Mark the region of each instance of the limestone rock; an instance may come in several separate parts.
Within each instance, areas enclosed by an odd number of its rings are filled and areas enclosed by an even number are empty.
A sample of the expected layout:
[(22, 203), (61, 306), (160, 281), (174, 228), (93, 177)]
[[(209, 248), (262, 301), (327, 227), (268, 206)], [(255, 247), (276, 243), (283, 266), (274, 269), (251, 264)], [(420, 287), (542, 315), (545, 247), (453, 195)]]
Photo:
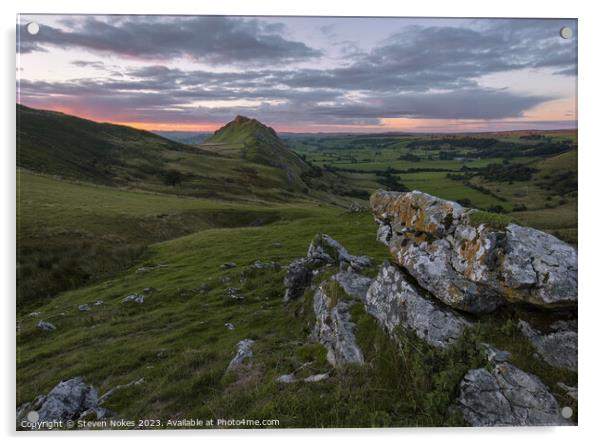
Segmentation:
[(329, 373), (323, 373), (321, 374), (317, 374), (311, 375), (307, 377), (303, 380), (304, 382), (309, 383), (319, 382), (327, 379), (330, 375)]
[(253, 263), (252, 267), (259, 270), (266, 269), (280, 270), (281, 266), (279, 263), (271, 261), (265, 262), (258, 260)]
[(522, 333), (531, 343), (546, 362), (552, 366), (577, 371), (578, 361), (578, 335), (576, 331), (572, 330), (570, 324), (566, 322), (551, 324), (552, 332), (547, 334), (543, 334), (530, 326), (525, 320), (519, 320), (519, 327)]
[(287, 384), (294, 383), (297, 381), (294, 375), (295, 374), (285, 374), (278, 376), (276, 379), (277, 382)]
[(235, 328), (235, 327), (232, 323), (228, 322), (227, 321), (224, 325), (225, 328), (226, 326), (226, 329), (230, 330), (234, 330)]
[(356, 273), (352, 271), (342, 271), (331, 277), (340, 284), (347, 294), (362, 301), (364, 300), (367, 292), (373, 280), (365, 276)]
[(314, 237), (308, 249), (307, 258), (325, 263), (334, 264), (349, 264), (353, 269), (358, 270), (371, 266), (371, 261), (369, 257), (365, 256), (356, 256), (352, 255), (337, 241), (328, 235), (324, 234), (319, 234)]
[(316, 322), (313, 334), (314, 338), (321, 343), (327, 348), (327, 359), (332, 366), (337, 366), (347, 363), (364, 363), (363, 355), (357, 344), (354, 332), (355, 326), (351, 318), (350, 309), (351, 305), (349, 301), (340, 298), (336, 299), (332, 296), (329, 296), (326, 289), (327, 282), (325, 280), (316, 290), (314, 297), (314, 310), (316, 317)]
[(576, 385), (575, 387), (567, 385), (561, 382), (556, 383), (561, 389), (565, 391), (567, 395), (576, 401), (578, 400), (578, 388)]
[(387, 245), (396, 262), (407, 270), (420, 285), (444, 303), (457, 309), (473, 313), (491, 312), (504, 303), (524, 302), (547, 308), (559, 308), (575, 306), (577, 302), (577, 255), (574, 248), (552, 236), (538, 230), (513, 224), (502, 226), (485, 223), (475, 225), (470, 220), (478, 211), (465, 208), (455, 202), (443, 200), (419, 191), (405, 193), (378, 191), (372, 195), (370, 202), (373, 215), (380, 225), (376, 238)]
[(238, 267), (236, 266), (238, 265), (234, 262), (227, 262), (221, 265), (222, 270), (223, 269), (230, 269)]
[(226, 371), (233, 371), (239, 369), (242, 365), (244, 361), (252, 358), (253, 356), (252, 346), (254, 345), (255, 341), (250, 339), (243, 339), (237, 343), (236, 348), (236, 353), (234, 357), (229, 364)]
[(460, 394), (458, 400), (458, 406), (468, 424), (472, 426), (502, 426), (567, 425), (571, 423), (562, 417), (558, 403), (547, 387), (534, 375), (525, 372), (507, 362), (503, 361), (494, 363), (492, 372), (485, 368), (473, 369), (467, 372), (460, 384)]
[(226, 294), (229, 299), (234, 300), (244, 300), (245, 298), (240, 288), (236, 288), (230, 287), (226, 289)]
[(98, 394), (95, 388), (86, 384), (79, 376), (68, 380), (62, 381), (53, 388), (47, 395), (39, 396), (32, 402), (22, 405), (17, 412), (17, 425), (19, 426), (21, 420), (26, 418), (27, 414), (31, 411), (35, 411), (39, 414), (39, 422), (64, 421), (76, 420), (94, 413), (97, 420), (105, 417), (109, 414), (106, 409), (99, 406)]
[(55, 325), (49, 322), (42, 320), (40, 320), (37, 325), (38, 329), (40, 329), (44, 331), (53, 331), (57, 329)]
[(79, 311), (82, 312), (89, 311), (90, 309), (90, 308), (89, 304), (82, 304), (78, 306)]
[(284, 279), (284, 285), (285, 289), (284, 301), (289, 301), (300, 297), (305, 291), (310, 284), (313, 276), (309, 261), (305, 258), (301, 258), (292, 262), (288, 267), (287, 273)]
[(143, 294), (131, 294), (127, 296), (122, 300), (122, 303), (125, 303), (134, 302), (138, 304), (143, 304), (145, 298)]
[(126, 384), (118, 385), (108, 391), (104, 394), (98, 399), (98, 403), (101, 404), (105, 402), (107, 400), (116, 392), (120, 390), (128, 388), (132, 386), (138, 386), (144, 384), (145, 382), (144, 378), (139, 378), (141, 379), (134, 380)]
[(399, 326), (414, 331), (416, 335), (434, 347), (445, 347), (455, 342), (470, 325), (469, 321), (463, 316), (438, 302), (431, 300), (406, 280), (398, 266), (385, 262), (382, 266), (377, 277), (373, 282), (367, 292), (365, 303), (366, 311), (377, 319), (382, 326), (390, 333), (394, 333)]

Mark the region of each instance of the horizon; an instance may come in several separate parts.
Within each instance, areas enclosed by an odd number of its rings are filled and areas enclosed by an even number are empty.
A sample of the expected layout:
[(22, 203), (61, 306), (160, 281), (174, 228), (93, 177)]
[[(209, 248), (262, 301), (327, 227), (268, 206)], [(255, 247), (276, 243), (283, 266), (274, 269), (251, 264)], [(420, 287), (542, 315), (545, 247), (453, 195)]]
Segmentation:
[[(53, 110), (95, 121), (124, 125), (153, 132), (214, 132), (237, 114), (251, 115), (281, 133), (373, 133), (489, 133), (513, 131), (576, 130), (577, 21), (573, 19), (503, 19), (283, 17), (20, 15), (17, 27), (18, 70), (17, 102), (33, 108)], [(561, 26), (571, 26), (575, 37), (566, 40), (558, 36)], [(24, 29), (30, 21), (40, 24), (40, 32), (33, 37)]]

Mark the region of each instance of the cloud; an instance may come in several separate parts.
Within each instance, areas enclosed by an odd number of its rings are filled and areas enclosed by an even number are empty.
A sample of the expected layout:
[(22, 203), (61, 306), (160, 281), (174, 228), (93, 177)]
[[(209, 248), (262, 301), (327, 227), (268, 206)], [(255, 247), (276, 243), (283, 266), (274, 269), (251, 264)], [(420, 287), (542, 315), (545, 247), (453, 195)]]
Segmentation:
[[(43, 108), (45, 104), (76, 110), (106, 120), (183, 123), (206, 122), (223, 123), (239, 113), (249, 114), (271, 123), (378, 125), (383, 118), (450, 119), (474, 119), (487, 120), (519, 118), (535, 106), (559, 97), (550, 95), (519, 94), (505, 89), (484, 88), (478, 81), (484, 75), (520, 69), (546, 69), (559, 75), (576, 74), (576, 39), (562, 40), (557, 32), (567, 21), (541, 20), (479, 20), (468, 26), (405, 26), (369, 50), (350, 52), (342, 64), (329, 69), (303, 68), (270, 62), (314, 57), (320, 53), (303, 43), (284, 39), (285, 25), (239, 18), (205, 17), (172, 18), (122, 17), (108, 24), (96, 19), (72, 22), (70, 31), (42, 27), (40, 49), (50, 45), (84, 48), (146, 58), (165, 57), (165, 64), (150, 63), (141, 67), (122, 66), (119, 79), (114, 74), (114, 68), (101, 62), (73, 61), (75, 66), (95, 68), (94, 76), (62, 82), (22, 81), (20, 87), (23, 103)], [(217, 64), (250, 61), (246, 69), (181, 69), (168, 66), (170, 57), (191, 57)], [(333, 31), (327, 26), (322, 32)]]
[(72, 26), (67, 29), (41, 24), (39, 33), (34, 36), (29, 35), (21, 24), (19, 46), (22, 53), (45, 50), (49, 47), (70, 48), (79, 48), (102, 53), (153, 60), (187, 57), (196, 60), (218, 64), (261, 63), (284, 63), (321, 56), (320, 51), (313, 49), (301, 42), (285, 39), (282, 35), (284, 25), (267, 23), (256, 19), (199, 16), (193, 17), (173, 17), (130, 16), (109, 21), (103, 21), (92, 17), (77, 21), (65, 22)]

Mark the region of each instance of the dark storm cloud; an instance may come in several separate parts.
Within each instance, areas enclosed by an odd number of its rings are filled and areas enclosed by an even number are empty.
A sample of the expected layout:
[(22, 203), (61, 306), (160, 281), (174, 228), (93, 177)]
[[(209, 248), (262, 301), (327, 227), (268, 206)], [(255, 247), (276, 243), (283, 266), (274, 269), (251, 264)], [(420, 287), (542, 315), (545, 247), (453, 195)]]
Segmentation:
[[(355, 49), (346, 55), (344, 65), (326, 69), (273, 66), (270, 62), (241, 71), (184, 70), (156, 64), (121, 70), (122, 77), (116, 78), (108, 66), (105, 77), (80, 79), (67, 82), (21, 82), (21, 96), (26, 104), (42, 107), (50, 96), (52, 104), (78, 110), (85, 106), (94, 115), (109, 120), (192, 123), (200, 121), (222, 123), (236, 114), (245, 113), (272, 123), (323, 124), (378, 124), (381, 118), (401, 117), (427, 119), (501, 119), (521, 117), (525, 111), (556, 97), (521, 95), (506, 90), (485, 88), (478, 83), (481, 76), (525, 68), (547, 68), (561, 75), (574, 75), (576, 71), (576, 39), (562, 40), (558, 34), (563, 21), (480, 20), (468, 27), (432, 26), (407, 26), (369, 51)], [(251, 20), (205, 17), (169, 19), (129, 17), (118, 19), (109, 24), (95, 20), (77, 25), (69, 32), (43, 27), (38, 36), (43, 36), (41, 45), (73, 46), (141, 57), (173, 57), (187, 55), (212, 62), (233, 64), (237, 61), (280, 61), (312, 57), (319, 53), (302, 43), (286, 40), (278, 35), (284, 32), (283, 25)], [(257, 105), (239, 106), (193, 106), (197, 101), (252, 101)], [(103, 69), (101, 63), (74, 61), (75, 65)], [(196, 32), (208, 37), (207, 41), (192, 35)], [(193, 41), (177, 44), (189, 37)]]
[(164, 18), (144, 16), (133, 16), (125, 18), (116, 18), (107, 22), (90, 17), (78, 22), (70, 22), (73, 27), (67, 30), (42, 24), (37, 35), (31, 37), (21, 26), (20, 33), (20, 49), (22, 53), (43, 50), (50, 46), (65, 48), (81, 48), (93, 51), (147, 59), (170, 59), (178, 57), (189, 57), (193, 59), (214, 63), (268, 62), (277, 64), (319, 56), (320, 52), (300, 42), (282, 38), (283, 25), (266, 23), (259, 20), (221, 17), (190, 17)]
[(393, 118), (397, 117), (447, 119), (497, 119), (521, 115), (523, 111), (550, 99), (546, 97), (528, 96), (520, 96), (505, 91), (477, 88), (443, 93), (411, 93), (380, 97), (368, 97), (361, 101), (335, 106), (322, 106), (313, 108), (310, 113), (320, 115), (333, 115), (350, 118), (373, 117)]

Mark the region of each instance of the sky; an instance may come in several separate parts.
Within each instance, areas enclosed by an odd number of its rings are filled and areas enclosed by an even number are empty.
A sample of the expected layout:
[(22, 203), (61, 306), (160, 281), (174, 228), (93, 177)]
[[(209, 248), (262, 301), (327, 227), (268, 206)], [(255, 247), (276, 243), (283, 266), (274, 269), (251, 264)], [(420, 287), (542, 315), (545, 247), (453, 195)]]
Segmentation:
[[(257, 119), (283, 132), (455, 132), (577, 128), (577, 21), (573, 19), (469, 19), (296, 17), (142, 16), (21, 15), (17, 24), (17, 102), (31, 107), (60, 111), (98, 121), (118, 123), (149, 130), (178, 131), (213, 131), (240, 114)], [(574, 37), (564, 40), (560, 35), (561, 27), (570, 26)], [(40, 26), (37, 35), (28, 34), (26, 26), (33, 21)]]

